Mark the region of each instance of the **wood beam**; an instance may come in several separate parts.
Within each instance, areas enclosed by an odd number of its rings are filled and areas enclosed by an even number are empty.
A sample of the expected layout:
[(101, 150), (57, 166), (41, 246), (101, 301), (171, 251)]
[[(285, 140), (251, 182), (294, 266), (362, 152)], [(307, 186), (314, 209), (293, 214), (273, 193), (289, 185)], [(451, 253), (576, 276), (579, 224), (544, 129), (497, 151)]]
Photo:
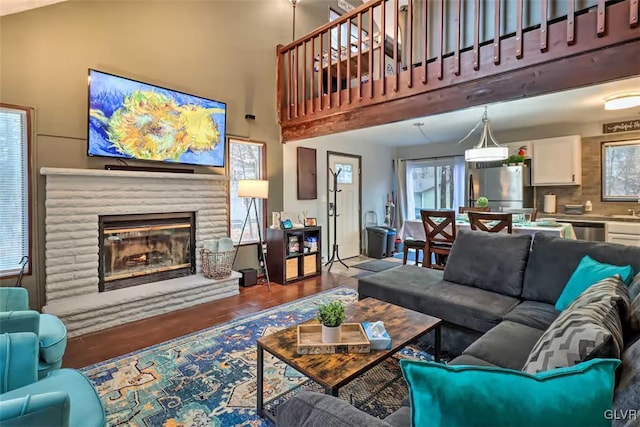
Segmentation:
[[(417, 117), (443, 113), (463, 108), (495, 102), (519, 99), (564, 90), (603, 83), (609, 81), (640, 75), (640, 64), (637, 60), (637, 53), (640, 49), (640, 38), (633, 41), (543, 63), (454, 85), (404, 98), (393, 99), (386, 102), (359, 108), (305, 122), (286, 125), (281, 128), (281, 141), (286, 142), (401, 121)], [(579, 74), (574, 71), (581, 70)]]

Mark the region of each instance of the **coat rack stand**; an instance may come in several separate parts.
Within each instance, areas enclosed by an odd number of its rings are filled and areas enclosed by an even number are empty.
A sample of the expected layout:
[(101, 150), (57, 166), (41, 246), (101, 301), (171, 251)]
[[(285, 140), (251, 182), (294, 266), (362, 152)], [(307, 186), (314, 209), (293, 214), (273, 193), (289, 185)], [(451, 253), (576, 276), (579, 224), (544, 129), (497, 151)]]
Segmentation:
[(328, 190), (333, 193), (333, 202), (329, 204), (329, 211), (328, 215), (333, 218), (333, 237), (332, 254), (329, 260), (324, 266), (329, 266), (328, 271), (330, 271), (333, 265), (336, 260), (341, 263), (344, 267), (349, 268), (341, 259), (339, 255), (339, 247), (337, 243), (337, 218), (340, 214), (337, 214), (337, 193), (343, 191), (338, 189), (338, 177), (342, 169), (339, 169), (336, 173), (330, 167), (329, 170), (333, 177), (333, 190)]

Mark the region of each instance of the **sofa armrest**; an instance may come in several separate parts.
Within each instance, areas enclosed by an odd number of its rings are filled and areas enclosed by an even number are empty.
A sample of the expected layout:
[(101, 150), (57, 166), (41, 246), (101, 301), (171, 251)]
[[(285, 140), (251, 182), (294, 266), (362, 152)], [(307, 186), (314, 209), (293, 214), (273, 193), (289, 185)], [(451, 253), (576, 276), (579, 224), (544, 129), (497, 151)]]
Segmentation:
[(341, 399), (327, 395), (308, 391), (304, 391), (292, 397), (278, 407), (276, 425), (283, 427), (295, 426), (300, 427), (390, 427), (391, 425), (383, 421), (357, 409)]
[(0, 287), (0, 311), (20, 311), (29, 309), (28, 291), (24, 288), (12, 287)]
[(41, 393), (43, 394), (28, 395), (14, 399), (0, 401), (0, 424), (4, 427), (35, 426), (68, 427), (69, 425), (70, 402), (69, 395), (63, 392)]
[(40, 313), (33, 310), (24, 310), (20, 311), (14, 311), (0, 312), (0, 333), (8, 333), (31, 332), (39, 336), (40, 322)]

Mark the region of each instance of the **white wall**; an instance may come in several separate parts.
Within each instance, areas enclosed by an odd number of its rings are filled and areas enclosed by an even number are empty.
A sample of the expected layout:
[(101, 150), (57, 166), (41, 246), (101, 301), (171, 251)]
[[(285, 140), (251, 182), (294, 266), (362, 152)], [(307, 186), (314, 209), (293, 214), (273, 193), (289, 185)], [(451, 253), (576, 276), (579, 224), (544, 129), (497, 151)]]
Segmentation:
[[(284, 185), (283, 193), (284, 207), (285, 212), (296, 214), (306, 210), (308, 217), (317, 217), (318, 225), (322, 226), (323, 259), (327, 260), (327, 255), (332, 249), (329, 245), (327, 234), (327, 208), (328, 204), (327, 195), (327, 152), (329, 151), (362, 156), (361, 168), (362, 172), (362, 216), (361, 220), (364, 227), (364, 214), (368, 211), (375, 211), (380, 225), (384, 220), (384, 206), (387, 194), (391, 192), (392, 184), (392, 160), (393, 148), (376, 145), (368, 141), (360, 140), (346, 140), (340, 134), (284, 144), (283, 151)], [(313, 148), (317, 149), (318, 198), (314, 200), (297, 200), (297, 171), (296, 152), (298, 146)], [(270, 225), (271, 219), (270, 211), (267, 218)]]

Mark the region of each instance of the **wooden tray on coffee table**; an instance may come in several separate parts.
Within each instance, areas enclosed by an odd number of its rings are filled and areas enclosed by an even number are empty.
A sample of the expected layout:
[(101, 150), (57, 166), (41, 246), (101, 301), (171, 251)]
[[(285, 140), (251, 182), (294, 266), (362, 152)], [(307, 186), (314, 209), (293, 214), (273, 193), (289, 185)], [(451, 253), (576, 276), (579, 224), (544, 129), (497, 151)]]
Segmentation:
[(322, 324), (302, 324), (297, 326), (297, 354), (321, 354), (344, 353), (370, 353), (370, 343), (365, 332), (360, 323), (343, 323), (341, 329), (341, 339), (339, 343), (322, 343)]

